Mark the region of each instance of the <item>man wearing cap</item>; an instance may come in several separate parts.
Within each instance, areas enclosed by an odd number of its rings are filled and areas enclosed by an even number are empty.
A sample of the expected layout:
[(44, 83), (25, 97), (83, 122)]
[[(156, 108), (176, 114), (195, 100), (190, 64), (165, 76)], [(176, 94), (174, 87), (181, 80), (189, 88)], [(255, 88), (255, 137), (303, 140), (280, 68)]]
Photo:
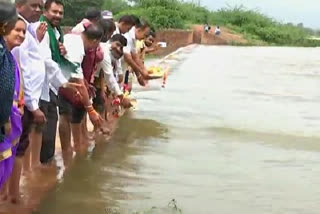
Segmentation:
[(107, 20), (109, 20), (114, 21), (113, 14), (111, 11), (105, 10), (101, 12), (102, 19)]

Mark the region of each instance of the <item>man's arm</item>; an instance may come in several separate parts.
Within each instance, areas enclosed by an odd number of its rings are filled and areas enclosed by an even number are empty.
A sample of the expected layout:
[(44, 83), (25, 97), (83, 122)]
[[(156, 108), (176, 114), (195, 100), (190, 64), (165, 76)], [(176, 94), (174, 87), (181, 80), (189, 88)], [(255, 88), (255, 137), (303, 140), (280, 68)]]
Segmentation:
[(133, 59), (136, 63), (141, 69), (143, 73), (142, 74), (144, 78), (146, 78), (148, 73), (147, 72), (141, 57), (140, 58), (139, 54), (135, 53), (131, 53), (131, 55)]
[[(104, 73), (103, 74), (105, 80), (110, 91), (114, 93), (121, 101), (121, 105), (126, 108), (128, 108), (132, 106), (130, 102), (130, 99), (124, 97), (123, 93), (114, 75), (112, 63), (111, 59), (109, 55), (105, 54), (104, 59), (101, 63), (101, 67)], [(119, 60), (117, 63), (117, 68), (115, 69), (120, 69)]]
[(45, 73), (45, 68), (44, 63), (40, 54), (38, 44), (37, 42), (27, 30), (25, 42), (20, 47), (13, 50), (13, 53), (19, 61), (21, 71), (24, 81), (24, 93), (25, 105), (28, 109), (33, 114), (35, 123), (45, 123), (46, 119), (43, 113), (39, 107), (39, 101), (41, 96), (43, 83), (44, 83)]
[(88, 91), (86, 87), (85, 88), (85, 83), (83, 73), (81, 66), (82, 60), (83, 62), (84, 53), (80, 53), (79, 50), (79, 43), (74, 42), (74, 38), (70, 37), (65, 38), (65, 43), (64, 43), (67, 53), (67, 57), (68, 61), (72, 63), (76, 68), (74, 72), (71, 73), (71, 77), (69, 81), (79, 84), (79, 87), (77, 88), (80, 93), (82, 99), (81, 100), (83, 105), (87, 111), (90, 119), (94, 126), (100, 127), (102, 123), (102, 119), (100, 115), (95, 111), (90, 100)]
[(118, 84), (119, 84), (123, 83), (124, 77), (122, 65), (122, 62), (120, 58), (117, 62), (116, 75), (117, 73), (118, 79)]
[(133, 57), (132, 54), (125, 53), (124, 55), (124, 59), (127, 64), (132, 68), (137, 77), (141, 76), (143, 74), (143, 70), (141, 68), (137, 63)]
[(144, 66), (144, 64), (142, 68), (138, 65), (140, 64), (137, 54), (124, 54), (124, 58), (125, 60), (131, 67), (137, 76), (139, 83), (142, 85), (140, 82), (142, 78), (146, 80), (149, 80), (158, 79), (162, 77), (154, 76), (150, 76)]
[(140, 68), (133, 59), (131, 55), (132, 54), (126, 54), (125, 52), (124, 57), (124, 59), (128, 65), (132, 68), (137, 77), (137, 79), (139, 83), (141, 86), (145, 86), (146, 84), (142, 75), (143, 72), (142, 72)]
[(14, 49), (13, 54), (19, 59), (19, 63), (21, 71), (24, 81), (24, 94), (25, 104), (29, 111), (34, 111), (40, 108), (38, 105), (40, 98), (43, 84), (45, 76), (45, 68), (43, 63), (42, 58), (38, 52), (38, 48), (35, 41), (32, 43), (31, 35), (27, 31), (26, 38), (26, 44), (16, 49)]
[(144, 49), (144, 53), (147, 54), (154, 52), (158, 50), (158, 46), (156, 45), (152, 47), (147, 47)]
[(103, 60), (100, 64), (104, 74), (104, 77), (106, 81), (108, 87), (110, 91), (112, 91), (117, 96), (122, 95), (122, 92), (116, 79), (113, 73), (113, 69), (112, 62), (110, 57), (106, 52)]

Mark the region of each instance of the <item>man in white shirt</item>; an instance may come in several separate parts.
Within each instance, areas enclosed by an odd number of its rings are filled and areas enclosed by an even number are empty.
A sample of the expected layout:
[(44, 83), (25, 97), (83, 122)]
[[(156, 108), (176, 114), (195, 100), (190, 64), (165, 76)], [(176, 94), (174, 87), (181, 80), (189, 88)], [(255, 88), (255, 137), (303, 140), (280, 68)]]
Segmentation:
[(20, 17), (24, 19), (27, 24), (27, 30), (25, 40), (20, 47), (16, 48), (12, 51), (19, 63), (24, 82), (24, 93), (25, 105), (24, 114), (22, 120), (23, 126), (23, 130), (17, 150), (17, 155), (14, 166), (9, 191), (9, 193), (13, 203), (19, 202), (19, 188), (20, 178), (24, 154), (29, 145), (29, 134), (32, 128), (32, 124), (36, 124), (36, 128), (42, 126), (46, 120), (45, 116), (39, 107), (39, 100), (41, 95), (43, 83), (45, 76), (45, 65), (41, 56), (38, 43), (36, 38), (37, 36), (35, 31), (30, 28), (30, 23), (38, 21), (42, 12), (43, 4), (43, 0), (16, 0), (16, 7)]
[[(56, 71), (58, 68), (50, 58), (43, 55), (44, 53), (39, 42), (43, 39), (45, 31), (45, 25), (41, 24), (40, 27), (35, 28), (34, 23), (39, 20), (42, 13), (43, 5), (43, 0), (16, 0), (16, 7), (20, 17), (27, 23), (27, 30), (25, 40), (19, 48), (16, 48), (12, 51), (18, 61), (24, 81), (24, 91), (25, 105), (24, 114), (22, 120), (23, 126), (23, 130), (17, 150), (17, 157), (15, 160), (11, 182), (9, 191), (13, 202), (17, 202), (19, 199), (19, 186), (23, 160), (23, 157), (29, 145), (29, 135), (34, 125), (34, 133), (42, 133), (47, 119), (44, 113), (39, 99), (44, 96), (43, 90), (47, 76), (54, 87), (66, 86), (70, 87), (70, 84), (66, 84), (66, 79), (58, 75)], [(34, 138), (31, 134), (31, 145), (41, 146), (42, 137), (38, 135)], [(38, 148), (38, 154), (33, 156), (32, 163), (40, 163), (40, 151)], [(30, 162), (30, 159), (25, 159), (26, 163)], [(47, 72), (49, 67), (51, 72)]]
[(30, 26), (35, 32), (39, 29), (43, 30), (42, 35), (36, 35), (39, 43), (39, 49), (45, 65), (45, 77), (43, 82), (42, 91), (39, 103), (40, 108), (46, 118), (45, 126), (40, 129), (36, 129), (32, 134), (32, 140), (33, 138), (31, 153), (32, 165), (39, 165), (40, 163), (48, 163), (54, 157), (55, 149), (56, 132), (58, 119), (57, 108), (57, 93), (60, 87), (64, 86), (69, 87), (73, 87), (75, 83), (68, 83), (68, 80), (64, 77), (58, 64), (53, 60), (56, 60), (52, 50), (53, 43), (50, 39), (49, 32), (53, 32), (56, 43), (56, 49), (59, 55), (65, 54), (65, 49), (63, 44), (59, 43), (59, 39), (64, 36), (59, 25), (63, 17), (64, 6), (61, 0), (47, 0), (44, 6), (45, 7), (45, 11), (44, 15), (40, 17), (40, 21), (35, 23)]
[[(123, 47), (127, 46), (127, 41), (125, 37), (120, 34), (116, 34), (106, 43), (102, 43), (100, 44), (104, 52), (104, 57), (103, 61), (99, 65), (97, 70), (101, 72), (97, 72), (95, 76), (99, 76), (102, 71), (104, 81), (110, 92), (115, 96), (119, 98), (123, 107), (127, 108), (131, 106), (129, 99), (125, 98), (116, 78), (119, 69), (121, 69), (119, 64), (119, 60), (123, 55)], [(100, 101), (101, 97), (104, 92), (104, 83), (102, 85), (97, 96), (94, 100), (95, 107), (97, 108), (100, 114), (103, 114), (104, 106), (104, 101)]]
[[(47, 119), (46, 127), (44, 129), (42, 133), (36, 133), (38, 139), (42, 139), (42, 146), (34, 153), (40, 153), (40, 159), (41, 163), (46, 163), (50, 161), (54, 156), (55, 152), (55, 146), (56, 134), (58, 118), (57, 108), (58, 102), (57, 93), (59, 89), (63, 84), (67, 84), (68, 80), (64, 77), (58, 64), (53, 60), (52, 54), (50, 38), (48, 31), (46, 31), (44, 37), (40, 42), (40, 47), (41, 53), (45, 61), (46, 69), (46, 77), (43, 86), (40, 101), (41, 108), (45, 114)], [(44, 6), (45, 8), (44, 14), (41, 20), (46, 20), (46, 22), (38, 22), (36, 26), (44, 23), (53, 29), (55, 36), (61, 55), (65, 54), (65, 49), (63, 44), (59, 44), (60, 39), (63, 35), (60, 30), (59, 26), (64, 14), (64, 7), (63, 3), (59, 0), (47, 0)], [(40, 149), (41, 147), (41, 154), (39, 149)]]
[[(83, 98), (79, 102), (74, 99), (73, 95), (59, 92), (59, 103), (60, 125), (59, 123), (60, 138), (65, 141), (64, 144), (66, 146), (65, 151), (72, 151), (70, 135), (71, 135), (70, 130), (71, 129), (74, 142), (74, 149), (78, 151), (86, 148), (87, 144), (84, 134), (81, 128), (82, 122), (85, 116), (85, 113), (88, 112), (89, 118), (96, 128), (97, 127), (101, 126), (102, 120), (101, 116), (95, 111), (89, 99), (88, 91), (86, 87), (83, 87), (82, 90), (79, 90)], [(81, 34), (68, 34), (64, 36), (64, 43), (67, 53), (64, 57), (69, 63), (69, 70), (67, 67), (62, 69), (62, 72), (69, 81), (73, 81), (79, 83), (84, 86), (84, 76), (81, 64), (85, 56), (85, 52), (97, 48), (99, 45), (104, 33), (102, 27), (96, 24), (89, 24)], [(68, 139), (62, 137), (61, 133), (66, 135)], [(66, 122), (61, 123), (62, 120)], [(60, 132), (64, 130), (64, 133)]]
[[(129, 32), (132, 27), (135, 26), (138, 21), (139, 21), (138, 18), (132, 15), (125, 15), (121, 17), (120, 17), (119, 21), (115, 23), (116, 27), (116, 29), (113, 34), (114, 35), (119, 34), (123, 35)], [(119, 79), (119, 82), (123, 82), (123, 78), (124, 78), (123, 74), (122, 61), (123, 60), (119, 59), (119, 65), (121, 68), (120, 70), (119, 68), (117, 75)]]
[(142, 20), (139, 21), (129, 32), (124, 35), (126, 37), (128, 45), (124, 48), (124, 57), (125, 61), (130, 67), (133, 71), (137, 77), (139, 84), (143, 86), (145, 85), (145, 80), (156, 79), (153, 77), (149, 76), (149, 75), (142, 61), (139, 56), (136, 49), (136, 41), (145, 39), (147, 35), (148, 35), (150, 30), (150, 26), (146, 21)]
[(220, 26), (216, 26), (215, 31), (215, 35), (220, 35), (221, 33), (221, 31)]
[[(99, 65), (95, 72), (94, 80), (93, 82), (95, 89), (95, 95), (93, 101), (93, 105), (96, 111), (100, 113), (100, 115), (103, 115), (104, 110), (104, 106), (106, 98), (105, 94), (102, 89), (103, 89), (104, 80), (103, 73), (104, 72), (100, 72), (101, 68), (99, 68), (100, 67)], [(104, 31), (104, 35), (101, 41), (100, 46), (102, 51), (104, 52), (102, 46), (105, 42), (106, 44), (112, 36), (115, 30), (115, 23), (109, 18), (107, 19), (103, 18), (103, 19), (99, 21), (99, 23), (102, 27)], [(122, 68), (119, 64), (120, 60), (117, 64), (119, 65), (120, 69)], [(104, 58), (106, 57), (105, 52), (104, 54)]]
[(116, 25), (116, 29), (114, 33), (114, 35), (117, 34), (121, 34), (123, 35), (130, 31), (131, 28), (135, 25), (137, 21), (137, 17), (136, 17), (132, 15), (125, 15), (121, 17), (120, 17), (119, 21), (115, 23)]

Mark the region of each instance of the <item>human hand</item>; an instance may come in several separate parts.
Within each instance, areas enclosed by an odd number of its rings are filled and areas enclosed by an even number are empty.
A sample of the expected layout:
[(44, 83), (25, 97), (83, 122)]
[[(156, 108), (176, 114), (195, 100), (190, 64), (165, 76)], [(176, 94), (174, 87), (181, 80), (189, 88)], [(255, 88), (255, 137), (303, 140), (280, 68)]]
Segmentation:
[(89, 97), (96, 97), (96, 89), (93, 85), (89, 84), (88, 85), (88, 89)]
[(121, 104), (124, 108), (128, 108), (132, 107), (131, 100), (128, 98), (123, 98), (121, 102)]
[(64, 56), (67, 54), (67, 51), (64, 45), (62, 45), (64, 44), (59, 42), (59, 50), (61, 55)]
[(39, 124), (44, 124), (47, 120), (43, 112), (39, 109), (36, 110), (32, 112), (33, 116), (33, 119), (34, 123)]
[(93, 109), (93, 110), (88, 111), (89, 118), (92, 123), (96, 128), (100, 128), (102, 126), (103, 122), (103, 118)]
[(47, 31), (47, 23), (45, 22), (41, 22), (36, 31), (37, 38), (39, 42), (42, 42), (43, 38), (44, 38), (45, 34)]
[(146, 86), (146, 83), (142, 75), (138, 75), (140, 76), (137, 76), (138, 83), (142, 86)]

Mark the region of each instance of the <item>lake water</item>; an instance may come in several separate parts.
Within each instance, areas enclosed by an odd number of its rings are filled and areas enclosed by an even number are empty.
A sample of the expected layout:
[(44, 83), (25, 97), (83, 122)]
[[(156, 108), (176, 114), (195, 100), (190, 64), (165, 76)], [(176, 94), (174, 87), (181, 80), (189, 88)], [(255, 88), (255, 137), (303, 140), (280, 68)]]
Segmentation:
[(49, 214), (101, 214), (132, 213), (136, 210), (140, 213), (180, 213), (176, 209), (168, 208), (168, 203), (174, 198), (178, 207), (184, 214), (288, 214), (318, 214), (320, 209), (320, 108), (320, 49), (314, 48), (242, 47), (230, 47), (196, 46), (182, 49), (164, 61), (172, 67), (165, 90), (155, 83), (146, 89), (137, 88), (135, 95), (138, 99), (138, 109), (128, 113), (119, 121), (118, 128), (109, 142), (97, 145), (87, 156), (76, 158), (74, 165), (60, 180), (56, 188), (43, 202), (38, 213)]

